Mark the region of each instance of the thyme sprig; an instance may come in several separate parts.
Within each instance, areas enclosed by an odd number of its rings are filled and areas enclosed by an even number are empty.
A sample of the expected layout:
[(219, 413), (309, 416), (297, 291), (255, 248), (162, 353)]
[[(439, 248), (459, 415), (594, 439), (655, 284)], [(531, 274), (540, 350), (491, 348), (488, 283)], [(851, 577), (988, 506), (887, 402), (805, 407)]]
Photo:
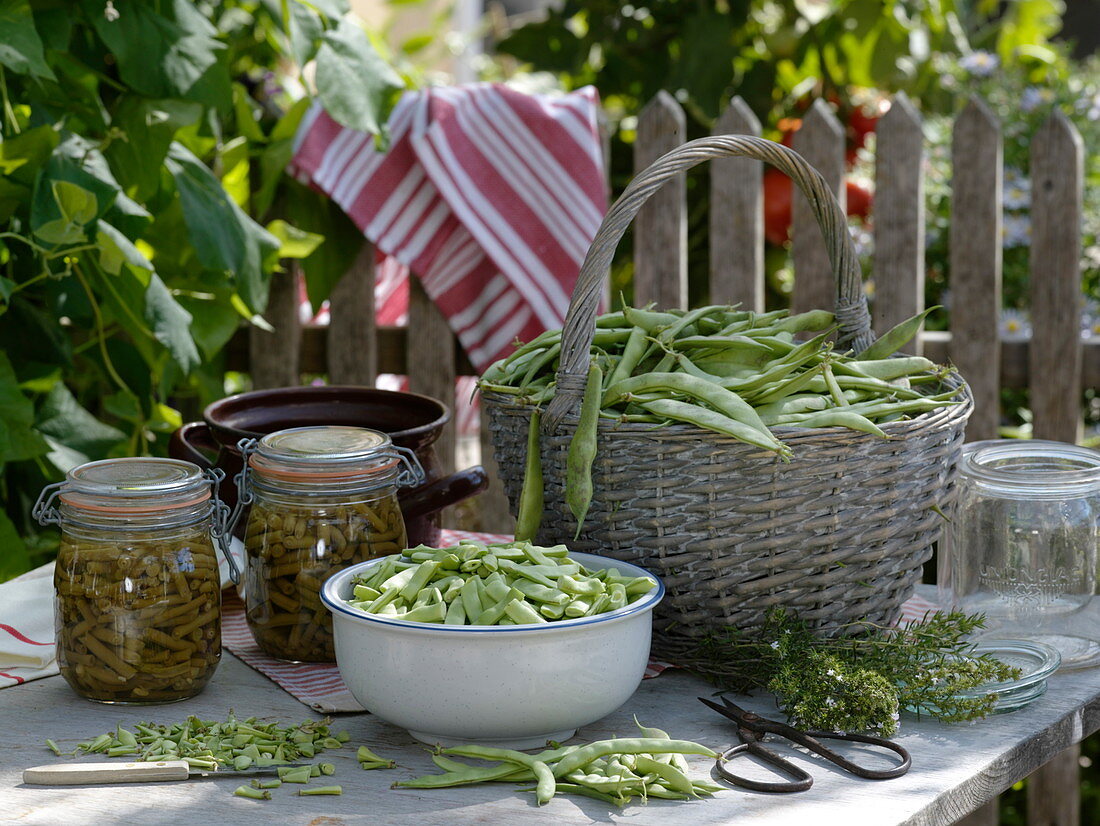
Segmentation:
[(959, 694), (985, 684), (1019, 677), (1019, 671), (987, 654), (974, 655), (972, 634), (984, 627), (984, 617), (955, 611), (926, 614), (922, 620), (893, 627), (863, 621), (848, 623), (829, 637), (819, 636), (803, 621), (779, 608), (769, 613), (762, 628), (749, 635), (732, 628), (706, 637), (688, 664), (724, 688), (741, 691), (764, 688), (776, 694), (781, 709), (798, 725), (823, 730), (872, 731), (889, 736), (897, 730), (900, 710), (907, 709), (952, 723), (984, 716), (991, 712), (995, 696), (964, 697)]

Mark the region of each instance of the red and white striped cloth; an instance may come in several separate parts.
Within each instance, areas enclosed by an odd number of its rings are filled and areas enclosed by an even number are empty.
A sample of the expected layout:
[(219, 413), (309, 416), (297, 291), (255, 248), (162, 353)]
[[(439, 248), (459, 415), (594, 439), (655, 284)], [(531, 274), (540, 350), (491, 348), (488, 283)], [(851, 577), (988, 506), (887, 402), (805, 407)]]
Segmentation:
[(385, 154), (376, 150), (373, 136), (342, 127), (316, 106), (300, 126), (290, 172), (332, 198), (385, 256), (376, 276), (376, 307), (381, 323), (398, 323), (407, 310), (407, 271), (414, 271), (455, 332), (477, 370), (510, 353), (512, 340), (529, 340), (546, 329), (561, 327), (580, 266), (606, 209), (607, 196), (597, 121), (598, 97), (592, 87), (557, 96), (529, 95), (495, 83), (454, 87), (435, 87), (403, 95), (390, 120), (391, 147)]

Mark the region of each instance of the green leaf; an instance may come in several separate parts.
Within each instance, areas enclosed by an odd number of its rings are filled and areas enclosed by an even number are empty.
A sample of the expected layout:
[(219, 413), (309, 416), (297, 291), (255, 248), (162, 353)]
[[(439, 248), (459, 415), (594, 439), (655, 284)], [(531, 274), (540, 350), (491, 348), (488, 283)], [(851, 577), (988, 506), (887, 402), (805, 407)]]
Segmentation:
[(400, 76), (383, 60), (360, 25), (351, 19), (343, 19), (335, 30), (326, 31), (322, 37), (322, 45), (317, 53), (315, 79), (319, 95), (326, 111), (339, 123), (350, 128), (380, 135), (387, 116), (404, 84)]
[(232, 91), (237, 130), (245, 138), (252, 141), (260, 142), (264, 141), (265, 137), (257, 121), (258, 106), (241, 83), (232, 83)]
[(318, 47), (318, 42), (324, 32), (325, 27), (320, 15), (307, 4), (296, 0), (290, 0), (288, 4), (289, 18), (286, 22), (289, 32), (291, 54), (298, 65), (302, 67), (315, 57)]
[(147, 100), (134, 95), (127, 95), (122, 100), (112, 122), (114, 126), (125, 131), (125, 139), (112, 141), (105, 153), (125, 192), (140, 202), (152, 197), (160, 187), (163, 160), (176, 132), (184, 126), (198, 121), (202, 113), (202, 106), (196, 103), (174, 100)]
[(34, 408), (32, 402), (22, 393), (14, 371), (6, 354), (0, 352), (0, 421), (3, 425), (4, 432), (0, 442), (0, 462), (21, 461), (43, 454), (48, 450), (48, 446), (39, 434), (33, 430), (34, 416)]
[(6, 513), (0, 510), (0, 562), (0, 582), (4, 582), (29, 570), (30, 566), (30, 556), (26, 545)]
[(272, 141), (294, 138), (304, 114), (308, 111), (312, 103), (311, 98), (303, 97), (293, 103), (283, 116), (277, 122), (273, 128), (270, 137)]
[(45, 163), (59, 143), (58, 132), (51, 126), (45, 125), (26, 131), (17, 136), (0, 141), (0, 175), (9, 176), (16, 182), (28, 186), (34, 183), (36, 174)]
[(221, 168), (220, 182), (235, 204), (247, 210), (250, 197), (250, 149), (248, 141), (244, 136), (239, 136), (223, 144), (218, 155), (217, 165)]
[(145, 294), (145, 318), (158, 341), (163, 344), (184, 373), (189, 373), (200, 364), (199, 354), (190, 332), (191, 316), (183, 307), (178, 304), (158, 275), (153, 274)]
[(46, 63), (41, 40), (35, 27), (30, 5), (27, 0), (0, 0), (0, 63), (18, 74), (31, 74), (43, 78), (54, 79), (54, 74)]
[(302, 260), (301, 264), (311, 305), (317, 310), (336, 284), (350, 268), (365, 242), (363, 235), (345, 213), (329, 199), (295, 181), (289, 180), (286, 200), (289, 219), (300, 229), (323, 234), (326, 240), (308, 257)]
[(52, 182), (53, 194), (63, 217), (71, 223), (81, 226), (89, 223), (98, 216), (98, 201), (93, 193), (76, 184), (62, 180)]
[(262, 309), (267, 297), (266, 275), (274, 262), (273, 256), (280, 246), (279, 241), (250, 218), (231, 200), (213, 173), (182, 145), (174, 143), (170, 148), (166, 163), (177, 184), (189, 233), (199, 261), (209, 269), (234, 272), (241, 296), (255, 312)]
[(8, 302), (14, 290), (17, 286), (17, 283), (5, 277), (0, 276), (0, 299), (2, 299), (4, 303)]
[(212, 359), (218, 354), (240, 326), (241, 318), (230, 302), (228, 295), (217, 295), (212, 299), (200, 298), (184, 295), (177, 298), (178, 303), (188, 312), (192, 319), (190, 329), (191, 334), (202, 355), (207, 359)]
[(35, 236), (49, 244), (56, 246), (68, 246), (78, 244), (88, 239), (82, 227), (63, 218), (45, 222), (32, 230)]
[(0, 178), (0, 223), (6, 222), (20, 207), (29, 202), (31, 194), (31, 189), (12, 182), (4, 178)]
[(76, 452), (76, 456), (69, 456), (59, 461), (51, 454), (50, 458), (61, 471), (69, 470), (61, 462), (71, 462), (74, 458), (80, 463), (107, 457), (111, 449), (127, 439), (125, 433), (100, 421), (82, 406), (63, 383), (57, 383), (47, 395), (38, 411), (37, 429), (49, 439), (55, 449), (60, 446)]
[(150, 271), (154, 269), (153, 265), (127, 237), (117, 229), (104, 221), (99, 221), (97, 229), (96, 242), (99, 248), (99, 263), (104, 270), (114, 275), (119, 274), (123, 265), (127, 264), (142, 269)]
[(280, 240), (281, 245), (278, 251), (278, 258), (287, 258), (300, 259), (309, 257), (324, 241), (324, 236), (299, 229), (281, 219), (277, 219), (267, 225), (267, 230), (273, 235)]
[(109, 20), (104, 13), (105, 0), (84, 0), (83, 4), (86, 16), (116, 59), (120, 78), (136, 91), (149, 97), (187, 97), (198, 81), (217, 60), (219, 53), (227, 47), (216, 39), (217, 31), (190, 0), (166, 0), (155, 7), (151, 3), (137, 2), (125, 3), (117, 16)]

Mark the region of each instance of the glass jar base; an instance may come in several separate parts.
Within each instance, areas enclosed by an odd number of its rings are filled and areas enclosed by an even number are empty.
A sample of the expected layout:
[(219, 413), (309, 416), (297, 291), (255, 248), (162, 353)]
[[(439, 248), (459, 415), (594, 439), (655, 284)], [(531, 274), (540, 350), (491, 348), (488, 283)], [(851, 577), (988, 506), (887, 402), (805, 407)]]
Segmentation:
[(1062, 657), (1060, 671), (1076, 670), (1094, 667), (1100, 664), (1100, 640), (1079, 636), (1059, 634), (1028, 636), (1029, 639), (1046, 644), (1058, 650)]

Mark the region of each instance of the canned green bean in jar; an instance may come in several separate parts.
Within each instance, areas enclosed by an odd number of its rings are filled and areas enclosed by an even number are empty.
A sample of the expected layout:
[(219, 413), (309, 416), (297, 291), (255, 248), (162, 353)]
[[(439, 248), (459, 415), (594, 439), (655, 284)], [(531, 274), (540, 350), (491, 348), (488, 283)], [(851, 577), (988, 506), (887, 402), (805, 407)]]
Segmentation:
[(58, 524), (62, 532), (54, 576), (57, 658), (61, 675), (79, 695), (98, 702), (139, 704), (173, 702), (193, 697), (203, 689), (219, 663), (221, 651), (220, 579), (214, 543), (220, 544), (235, 577), (236, 571), (226, 545), (225, 529), (228, 510), (216, 494), (222, 471), (205, 471), (190, 463), (173, 459), (119, 458), (88, 463), (70, 470), (63, 482), (45, 487), (33, 511), (40, 524)]
[(286, 429), (240, 445), (247, 464), (238, 481), (242, 506), (251, 505), (245, 532), (246, 564), (246, 618), (257, 644), (272, 657), (296, 662), (335, 662), (331, 617), (319, 598), (321, 586), (332, 575), (350, 565), (403, 550), (406, 546), (405, 526), (397, 498), (398, 487), (421, 484), (425, 475), (413, 452), (393, 445), (388, 435), (371, 429), (340, 426), (318, 426)]

